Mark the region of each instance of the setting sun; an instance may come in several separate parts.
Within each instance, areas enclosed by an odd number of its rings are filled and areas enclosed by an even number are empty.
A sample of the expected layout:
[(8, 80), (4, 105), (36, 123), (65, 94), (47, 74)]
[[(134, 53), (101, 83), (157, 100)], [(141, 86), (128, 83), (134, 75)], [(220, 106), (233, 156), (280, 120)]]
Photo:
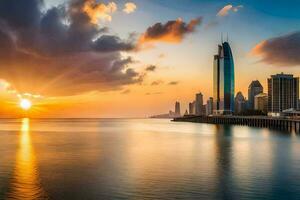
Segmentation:
[(30, 100), (26, 99), (21, 99), (20, 102), (20, 107), (24, 110), (29, 110), (31, 108), (32, 104)]

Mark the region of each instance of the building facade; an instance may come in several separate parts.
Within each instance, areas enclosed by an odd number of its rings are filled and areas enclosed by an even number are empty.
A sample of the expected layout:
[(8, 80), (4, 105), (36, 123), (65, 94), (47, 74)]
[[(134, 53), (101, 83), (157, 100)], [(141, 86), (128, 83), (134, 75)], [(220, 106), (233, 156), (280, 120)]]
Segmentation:
[(289, 109), (293, 109), (297, 110), (298, 108), (299, 90), (299, 78), (293, 77), (293, 75), (280, 73), (282, 74), (280, 74), (272, 75), (268, 80), (268, 112), (272, 115), (277, 115), (283, 111)]
[(205, 114), (203, 112), (203, 96), (201, 92), (197, 94), (196, 93), (195, 106), (195, 114), (197, 115), (201, 115)]
[(206, 109), (206, 115), (208, 116), (213, 114), (213, 98), (211, 97), (207, 100)]
[(243, 94), (241, 93), (243, 92), (239, 92), (236, 94), (235, 101), (235, 114), (240, 114), (245, 111), (247, 106), (246, 105), (246, 100)]
[(232, 53), (231, 48), (228, 42), (225, 42), (218, 46), (218, 54), (214, 56), (213, 82), (213, 86), (214, 94), (213, 96), (214, 102), (213, 110), (214, 114), (232, 114), (234, 111), (234, 103), (235, 85), (234, 66), (234, 62)]
[(252, 110), (256, 109), (254, 107), (254, 100), (256, 95), (263, 93), (263, 87), (259, 81), (257, 80), (253, 81), (252, 81), (248, 88), (248, 109)]
[(267, 114), (268, 110), (268, 95), (265, 93), (261, 93), (257, 95), (254, 98), (254, 109), (257, 110), (261, 111), (266, 114)]
[(180, 106), (180, 102), (176, 102), (175, 105), (175, 115), (177, 116), (181, 116)]
[(194, 115), (195, 113), (195, 101), (191, 102), (189, 104), (189, 113), (190, 115)]

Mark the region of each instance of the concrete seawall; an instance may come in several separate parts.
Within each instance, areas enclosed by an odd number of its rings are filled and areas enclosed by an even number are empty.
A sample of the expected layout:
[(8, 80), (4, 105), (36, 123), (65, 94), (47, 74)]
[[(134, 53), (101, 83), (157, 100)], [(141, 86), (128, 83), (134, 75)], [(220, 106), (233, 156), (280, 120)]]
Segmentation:
[(220, 124), (228, 124), (239, 125), (255, 127), (261, 127), (281, 130), (293, 132), (298, 133), (300, 133), (300, 119), (278, 118), (259, 116), (183, 116), (185, 117), (175, 118), (171, 121), (178, 122), (190, 122), (199, 123)]

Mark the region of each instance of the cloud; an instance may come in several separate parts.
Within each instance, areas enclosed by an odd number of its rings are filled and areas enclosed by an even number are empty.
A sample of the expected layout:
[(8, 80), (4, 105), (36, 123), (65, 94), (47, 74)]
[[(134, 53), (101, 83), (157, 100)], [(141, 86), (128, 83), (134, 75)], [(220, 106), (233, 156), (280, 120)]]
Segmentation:
[(111, 21), (112, 19), (111, 15), (115, 12), (117, 11), (117, 7), (116, 3), (112, 2), (110, 2), (106, 5), (103, 3), (97, 3), (96, 0), (85, 0), (82, 10), (90, 17), (91, 23), (96, 24), (101, 20), (106, 21)]
[[(15, 89), (21, 93), (29, 92), (33, 94), (38, 94), (50, 96), (57, 95), (72, 95), (93, 90), (103, 91), (114, 90), (120, 90), (123, 86), (131, 84), (137, 84), (143, 81), (144, 74), (137, 71), (130, 66), (135, 62), (131, 57), (124, 57), (122, 52), (127, 51), (132, 51), (135, 47), (135, 40), (131, 37), (124, 40), (113, 34), (109, 34), (107, 28), (95, 23), (95, 16), (100, 17), (97, 13), (101, 11), (101, 3), (96, 3), (92, 0), (72, 0), (67, 4), (44, 10), (41, 0), (27, 0), (25, 1), (13, 0), (0, 2), (0, 78), (7, 80)], [(107, 4), (105, 13), (111, 13), (116, 10), (114, 4)]]
[(10, 83), (3, 79), (0, 79), (0, 92), (7, 91), (10, 89), (11, 85)]
[(136, 4), (132, 3), (133, 2), (129, 2), (125, 4), (124, 7), (123, 12), (127, 13), (128, 14), (133, 13), (137, 8)]
[(164, 83), (165, 82), (161, 80), (157, 80), (155, 81), (154, 81), (150, 84), (153, 86), (155, 86), (160, 85)]
[(178, 85), (180, 83), (177, 81), (172, 81), (167, 84), (169, 85)]
[(161, 92), (156, 92), (150, 93), (152, 92), (148, 92), (144, 94), (148, 96), (149, 95), (155, 95), (164, 94)]
[(118, 36), (110, 35), (103, 35), (97, 39), (93, 44), (94, 44), (93, 47), (96, 51), (106, 52), (119, 51), (127, 51), (134, 50), (135, 48), (135, 46), (134, 41), (125, 41), (121, 40)]
[(265, 63), (273, 65), (286, 66), (299, 66), (300, 64), (300, 58), (299, 54), (300, 50), (300, 31), (296, 32), (281, 36), (268, 39), (263, 41), (258, 44), (252, 49), (251, 54), (255, 56), (259, 56), (261, 58), (261, 62), (265, 62)]
[(129, 89), (127, 89), (123, 91), (122, 90), (121, 94), (128, 94), (132, 91)]
[(139, 40), (141, 44), (149, 42), (162, 42), (173, 43), (177, 43), (181, 42), (186, 35), (195, 32), (197, 26), (201, 24), (202, 20), (201, 16), (198, 18), (193, 19), (188, 23), (184, 22), (183, 20), (179, 18), (179, 19), (172, 21), (168, 21), (168, 22), (164, 24), (160, 23), (157, 23), (147, 29), (145, 33), (143, 33)]
[(157, 68), (155, 65), (149, 65), (146, 69), (146, 71), (154, 72)]
[(223, 17), (228, 15), (230, 11), (237, 12), (242, 8), (243, 8), (243, 5), (239, 5), (234, 7), (233, 5), (229, 4), (225, 6), (217, 13), (217, 16)]

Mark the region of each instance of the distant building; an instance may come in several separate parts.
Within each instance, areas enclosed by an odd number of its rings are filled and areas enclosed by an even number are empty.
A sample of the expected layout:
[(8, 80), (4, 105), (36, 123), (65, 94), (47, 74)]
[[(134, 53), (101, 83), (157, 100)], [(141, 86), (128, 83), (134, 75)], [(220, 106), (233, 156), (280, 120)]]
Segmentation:
[(191, 102), (189, 104), (189, 113), (190, 115), (194, 115), (195, 113), (195, 101)]
[(234, 99), (235, 89), (234, 62), (232, 52), (230, 46), (228, 42), (225, 42), (218, 46), (218, 54), (214, 56), (213, 80), (213, 88), (214, 94), (213, 98), (214, 100), (214, 104), (213, 108), (214, 114), (230, 114), (234, 112)]
[(206, 109), (206, 113), (207, 117), (208, 115), (212, 115), (213, 113), (213, 98), (211, 97), (207, 100)]
[(240, 114), (245, 111), (247, 106), (246, 107), (246, 102), (247, 102), (243, 94), (241, 93), (243, 92), (239, 92), (236, 94), (235, 101), (235, 112), (236, 114)]
[(197, 115), (201, 115), (205, 114), (203, 112), (203, 96), (201, 92), (197, 94), (196, 93), (195, 106), (195, 114)]
[(254, 109), (257, 110), (261, 111), (266, 114), (268, 111), (268, 95), (264, 93), (259, 93), (261, 94), (256, 95), (254, 99)]
[(184, 114), (184, 116), (190, 115), (189, 114), (187, 110), (186, 110)]
[(262, 93), (263, 93), (263, 87), (259, 81), (257, 80), (253, 81), (252, 81), (248, 88), (248, 109), (253, 110), (254, 110), (254, 97), (259, 94)]
[(293, 75), (280, 73), (282, 74), (280, 74), (272, 75), (268, 80), (268, 110), (269, 114), (273, 115), (277, 115), (283, 111), (283, 110), (292, 109), (298, 110), (299, 90), (299, 78), (293, 77)]
[(180, 106), (180, 102), (176, 102), (175, 105), (175, 114), (176, 116), (180, 116), (181, 115)]

